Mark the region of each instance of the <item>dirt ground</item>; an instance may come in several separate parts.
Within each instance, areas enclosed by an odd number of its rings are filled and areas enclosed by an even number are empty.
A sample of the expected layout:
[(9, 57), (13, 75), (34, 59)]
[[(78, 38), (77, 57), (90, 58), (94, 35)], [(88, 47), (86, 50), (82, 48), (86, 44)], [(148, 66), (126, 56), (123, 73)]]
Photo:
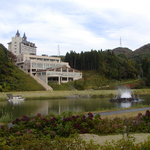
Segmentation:
[[(80, 134), (80, 136), (84, 141), (89, 142), (92, 140), (95, 144), (101, 144), (99, 145), (104, 144), (107, 142), (111, 142), (113, 139), (113, 141), (117, 141), (121, 139), (122, 137), (123, 139), (123, 135), (119, 134), (120, 135), (111, 135), (101, 136), (93, 134)], [(146, 140), (147, 140), (148, 137), (150, 137), (150, 133), (137, 133), (135, 134), (131, 134), (129, 135), (135, 138), (135, 142), (137, 143), (144, 142)]]

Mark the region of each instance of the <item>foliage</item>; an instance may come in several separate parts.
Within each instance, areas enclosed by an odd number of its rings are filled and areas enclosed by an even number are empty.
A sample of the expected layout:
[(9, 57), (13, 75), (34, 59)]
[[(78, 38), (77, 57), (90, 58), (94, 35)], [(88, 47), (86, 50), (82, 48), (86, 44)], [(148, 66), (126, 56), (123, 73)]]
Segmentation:
[(143, 58), (141, 55), (137, 57), (134, 57), (134, 60), (137, 65), (137, 69), (139, 70), (139, 76), (144, 79), (145, 83), (146, 86), (150, 86), (150, 59), (149, 55), (145, 55)]
[(150, 132), (150, 112), (148, 109), (144, 115), (140, 114), (139, 113), (137, 117), (127, 118), (120, 118), (108, 119), (106, 118), (102, 119), (99, 115), (95, 115), (91, 113), (89, 113), (85, 115), (71, 115), (65, 116), (67, 115), (59, 116), (61, 115), (55, 116), (54, 115), (42, 116), (41, 114), (37, 114), (37, 115), (33, 117), (23, 116), (19, 118), (18, 118), (12, 122), (12, 127), (9, 129), (5, 127), (3, 125), (0, 129), (0, 135), (4, 137), (3, 133), (8, 131), (9, 130), (9, 134), (17, 134), (21, 135), (25, 133), (30, 132), (39, 135), (45, 135), (51, 137), (51, 138), (56, 136), (56, 135), (60, 136), (67, 137), (71, 134), (78, 133), (85, 133), (106, 134), (124, 133), (124, 128), (126, 125), (128, 133), (129, 132)]
[(110, 79), (115, 79), (119, 80), (124, 79), (136, 78), (138, 75), (138, 71), (136, 67), (136, 64), (131, 60), (125, 57), (120, 57), (116, 55), (111, 51), (100, 51), (92, 50), (89, 52), (81, 52), (80, 54), (72, 51), (71, 52), (66, 54), (65, 59), (65, 61), (69, 62), (69, 63), (73, 68), (81, 70), (93, 70), (102, 75)]
[(50, 82), (48, 83), (53, 89), (54, 90), (67, 90), (65, 91), (70, 90), (74, 90), (75, 89), (73, 83), (74, 82), (71, 82), (59, 84), (55, 82)]
[[(120, 55), (115, 54), (113, 51), (109, 50), (105, 51), (100, 51), (92, 50), (89, 52), (85, 52), (77, 53), (73, 51), (70, 51), (70, 53), (67, 53), (64, 59), (67, 62), (69, 62), (70, 66), (76, 69), (78, 69), (84, 71), (93, 71), (106, 79), (112, 80), (113, 79), (117, 80), (136, 79), (141, 79), (144, 81), (142, 85), (142, 87), (145, 85), (149, 86), (150, 84), (150, 57), (147, 57), (149, 56), (145, 54), (144, 57), (140, 55), (133, 55), (135, 56), (129, 58), (122, 54)], [(85, 79), (84, 79), (85, 81), (87, 80)]]
[(118, 142), (111, 141), (113, 142), (107, 142), (103, 145), (100, 145), (99, 149), (102, 150), (128, 150), (126, 149), (131, 150), (149, 150), (150, 148), (150, 139), (147, 139), (149, 140), (142, 142), (144, 143), (135, 143), (135, 139), (133, 137), (129, 136), (127, 139), (123, 138), (122, 139), (117, 141)]
[(71, 138), (56, 137), (53, 139), (48, 138), (50, 137), (37, 137), (33, 134), (32, 133), (28, 133), (21, 136), (16, 136), (18, 137), (12, 136), (5, 139), (1, 138), (0, 139), (0, 149), (7, 150), (22, 150), (20, 149), (27, 150), (55, 150), (53, 149), (60, 150), (96, 150), (98, 149), (98, 145), (91, 143), (86, 143), (83, 141), (77, 136), (69, 137)]
[(14, 55), (10, 52), (2, 45), (0, 43), (0, 91), (28, 91), (43, 90), (45, 89), (32, 78), (28, 75), (26, 74), (22, 71), (17, 68), (14, 63), (16, 59)]
[[(102, 119), (99, 115), (95, 115), (91, 113), (84, 115), (78, 115), (66, 114), (55, 116), (54, 115), (42, 116), (40, 113), (33, 117), (23, 116), (15, 120), (11, 123), (7, 125), (1, 125), (0, 130), (0, 149), (24, 149), (26, 150), (31, 149), (31, 144), (33, 150), (36, 149), (46, 150), (47, 149), (87, 149), (95, 149), (95, 150), (99, 148), (103, 150), (119, 150), (132, 149), (138, 150), (145, 149), (150, 147), (150, 142), (149, 140), (144, 143), (139, 144), (135, 144), (133, 138), (130, 138), (129, 133), (138, 132), (146, 132), (150, 133), (150, 111), (148, 110), (143, 114), (139, 113), (137, 117), (127, 118), (124, 119), (122, 118), (106, 119), (108, 118)], [(77, 136), (71, 137), (77, 133), (91, 133), (103, 135), (110, 134), (119, 134), (117, 133), (127, 134), (127, 139), (124, 138), (119, 141), (115, 143), (108, 143), (105, 145), (100, 146), (92, 144), (93, 143), (88, 144), (84, 142)]]
[(112, 80), (108, 79), (94, 71), (83, 71), (83, 78), (79, 80), (74, 81), (66, 83), (62, 83), (59, 85), (58, 83), (54, 83), (50, 82), (49, 85), (55, 90), (75, 90), (73, 89), (81, 90), (92, 89), (96, 90), (103, 89), (113, 89), (117, 87), (118, 86), (126, 86), (133, 89), (146, 87), (144, 81), (140, 79), (124, 80), (119, 81), (117, 80)]
[(84, 71), (83, 74), (83, 78), (79, 80), (77, 80), (70, 82), (66, 83), (62, 83), (59, 85), (58, 83), (50, 82), (49, 83), (50, 86), (55, 90), (72, 90), (76, 89), (78, 90), (93, 89), (99, 89), (104, 86), (108, 84), (110, 81), (103, 76), (93, 71)]
[(12, 121), (12, 116), (10, 114), (6, 113), (2, 115), (1, 116), (1, 111), (0, 113), (0, 122), (6, 123), (10, 121), (11, 119)]

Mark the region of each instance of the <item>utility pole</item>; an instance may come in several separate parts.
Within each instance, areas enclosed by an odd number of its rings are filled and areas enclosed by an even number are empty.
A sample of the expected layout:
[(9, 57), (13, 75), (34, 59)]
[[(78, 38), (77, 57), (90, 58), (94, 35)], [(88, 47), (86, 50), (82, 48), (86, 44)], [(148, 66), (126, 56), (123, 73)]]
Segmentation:
[(120, 47), (122, 47), (122, 40), (120, 36)]

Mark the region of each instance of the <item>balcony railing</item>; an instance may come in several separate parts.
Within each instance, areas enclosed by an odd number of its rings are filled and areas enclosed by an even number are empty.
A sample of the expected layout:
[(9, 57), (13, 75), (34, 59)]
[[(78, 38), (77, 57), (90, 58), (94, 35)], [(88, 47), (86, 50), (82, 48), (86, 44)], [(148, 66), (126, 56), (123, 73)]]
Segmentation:
[(78, 72), (56, 72), (52, 71), (54, 72), (50, 71), (52, 72), (47, 72), (47, 76), (57, 76), (70, 77), (78, 77), (82, 76), (82, 73)]

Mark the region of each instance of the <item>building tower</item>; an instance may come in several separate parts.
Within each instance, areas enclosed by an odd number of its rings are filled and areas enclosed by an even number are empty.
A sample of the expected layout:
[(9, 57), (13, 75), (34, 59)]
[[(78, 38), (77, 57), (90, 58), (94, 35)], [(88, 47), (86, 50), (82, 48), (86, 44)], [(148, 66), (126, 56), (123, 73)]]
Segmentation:
[(23, 36), (23, 41), (27, 41), (27, 36), (26, 38), (25, 32)]
[(21, 51), (20, 50), (20, 44), (22, 41), (22, 37), (21, 39), (20, 34), (18, 30), (17, 31), (15, 37), (12, 37), (12, 41), (8, 43), (8, 50), (12, 52), (13, 54), (18, 55), (19, 55)]
[(23, 54), (36, 55), (36, 48), (37, 48), (34, 43), (27, 41), (27, 37), (25, 33), (24, 33), (23, 37), (21, 37), (19, 31), (17, 30), (16, 34), (13, 38), (12, 36), (12, 41), (8, 43), (8, 50), (12, 52), (13, 54), (17, 56), (21, 54)]

